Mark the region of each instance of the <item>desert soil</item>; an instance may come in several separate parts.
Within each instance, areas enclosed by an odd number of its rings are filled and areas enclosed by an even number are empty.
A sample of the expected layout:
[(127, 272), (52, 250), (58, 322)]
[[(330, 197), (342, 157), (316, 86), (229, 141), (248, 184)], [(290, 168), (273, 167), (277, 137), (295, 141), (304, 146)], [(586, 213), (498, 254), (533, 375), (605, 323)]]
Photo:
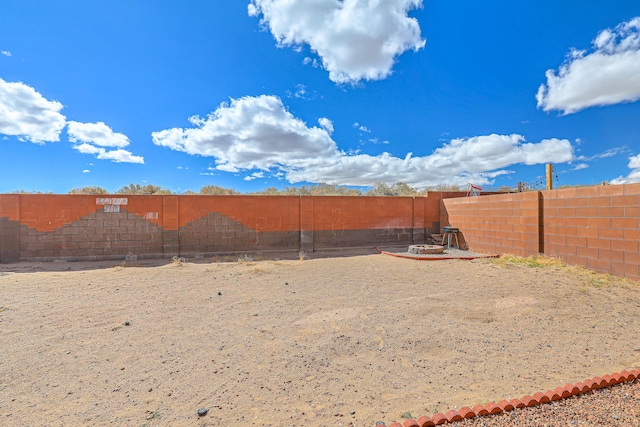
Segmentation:
[[(481, 403), (516, 398), (602, 375), (640, 367), (640, 285), (613, 279), (600, 280), (560, 268), (532, 268), (522, 264), (501, 265), (489, 260), (416, 261), (379, 254), (338, 258), (220, 263), (211, 262), (129, 265), (68, 263), (0, 265), (0, 426), (118, 425), (135, 426), (241, 426), (374, 426), (377, 420), (387, 423)], [(198, 417), (199, 408), (209, 409), (206, 416)]]

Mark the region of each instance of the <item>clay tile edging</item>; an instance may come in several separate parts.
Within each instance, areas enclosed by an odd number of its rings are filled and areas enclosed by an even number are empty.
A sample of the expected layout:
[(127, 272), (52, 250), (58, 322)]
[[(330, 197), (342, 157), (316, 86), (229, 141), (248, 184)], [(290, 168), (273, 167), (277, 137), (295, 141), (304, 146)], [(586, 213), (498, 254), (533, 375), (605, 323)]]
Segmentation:
[(518, 409), (526, 407), (526, 404), (520, 399), (513, 399), (509, 402), (514, 406), (514, 408)]
[(482, 405), (477, 405), (473, 407), (473, 412), (475, 412), (476, 416), (482, 416), (489, 415), (489, 411)]
[(432, 418), (434, 425), (439, 425), (443, 424), (447, 422), (447, 419), (445, 415), (441, 413), (435, 413)]
[(554, 393), (558, 395), (558, 399), (551, 399), (553, 400), (557, 400), (564, 399), (570, 397), (571, 397), (571, 391), (564, 388), (564, 387), (560, 387), (556, 389), (555, 389)]
[(450, 423), (462, 420), (464, 418), (463, 417), (458, 411), (454, 410), (450, 410), (444, 415), (446, 416), (449, 423)]
[(437, 413), (432, 416), (420, 416), (417, 421), (413, 419), (406, 420), (403, 425), (397, 422), (391, 423), (389, 427), (431, 427), (477, 417), (493, 415), (526, 407), (532, 407), (586, 393), (590, 391), (630, 382), (640, 379), (640, 369), (600, 376), (573, 384), (569, 383), (555, 389), (524, 396), (520, 399), (502, 400), (497, 403), (491, 401), (485, 405), (476, 405), (472, 408), (464, 406), (458, 410), (450, 410), (446, 414)]
[(419, 426), (422, 427), (434, 427), (435, 425), (431, 417), (425, 416), (423, 416), (417, 419)]
[(485, 407), (490, 415), (494, 415), (503, 412), (501, 408), (496, 404), (494, 402), (490, 402), (485, 405)]
[(540, 403), (538, 404), (548, 403), (552, 400), (547, 396), (539, 391), (532, 396)]
[(531, 407), (539, 405), (539, 402), (533, 397), (529, 395), (527, 395), (521, 398), (521, 399), (523, 403), (524, 403), (526, 407)]
[(560, 394), (555, 390), (549, 390), (543, 394), (548, 400), (549, 398), (549, 402), (557, 400), (561, 399), (560, 398)]
[(515, 407), (515, 405), (514, 404), (510, 402), (505, 400), (502, 400), (497, 403), (497, 404), (504, 412), (513, 410)]
[(476, 416), (474, 411), (470, 408), (465, 406), (461, 408), (457, 411), (461, 414), (464, 419), (467, 419), (472, 418)]

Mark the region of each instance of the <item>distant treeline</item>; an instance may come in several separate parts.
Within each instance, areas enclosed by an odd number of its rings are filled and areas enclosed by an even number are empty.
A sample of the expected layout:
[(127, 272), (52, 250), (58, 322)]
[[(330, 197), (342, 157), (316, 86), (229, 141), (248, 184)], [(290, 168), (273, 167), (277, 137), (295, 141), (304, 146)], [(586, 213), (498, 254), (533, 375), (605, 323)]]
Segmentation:
[[(201, 188), (198, 192), (190, 190), (175, 193), (169, 189), (154, 185), (129, 184), (112, 193), (99, 186), (90, 186), (72, 189), (68, 194), (115, 194), (138, 195), (168, 195), (172, 194), (183, 195), (300, 195), (323, 196), (419, 196), (424, 195), (425, 191), (466, 191), (455, 185), (441, 185), (424, 189), (418, 189), (402, 182), (391, 185), (378, 183), (368, 190), (364, 191), (340, 185), (322, 183), (313, 185), (293, 186), (287, 186), (281, 189), (270, 187), (262, 191), (242, 193), (236, 190), (215, 185), (208, 185)], [(52, 194), (41, 192), (31, 192), (19, 190), (13, 194)]]

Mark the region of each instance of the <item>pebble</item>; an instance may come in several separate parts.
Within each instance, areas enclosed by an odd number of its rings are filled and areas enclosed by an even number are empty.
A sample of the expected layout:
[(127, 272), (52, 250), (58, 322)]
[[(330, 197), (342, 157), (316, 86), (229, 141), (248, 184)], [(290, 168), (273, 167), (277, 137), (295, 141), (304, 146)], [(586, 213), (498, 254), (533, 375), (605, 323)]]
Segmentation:
[(197, 412), (198, 416), (203, 417), (201, 416), (205, 416), (208, 412), (208, 409), (206, 408), (199, 408)]
[(221, 296), (222, 294), (222, 292), (218, 292), (218, 295)]
[(129, 321), (125, 321), (124, 324), (126, 326), (130, 326), (131, 324), (131, 322)]
[[(640, 381), (635, 381), (601, 389), (570, 398), (556, 401), (551, 404), (544, 404), (528, 408), (524, 408), (492, 416), (474, 418), (462, 420), (452, 424), (452, 427), (498, 427), (531, 426), (561, 427), (572, 426), (601, 426), (605, 427), (632, 426), (640, 426), (637, 422), (637, 415), (640, 411)], [(621, 400), (630, 395), (631, 399)]]

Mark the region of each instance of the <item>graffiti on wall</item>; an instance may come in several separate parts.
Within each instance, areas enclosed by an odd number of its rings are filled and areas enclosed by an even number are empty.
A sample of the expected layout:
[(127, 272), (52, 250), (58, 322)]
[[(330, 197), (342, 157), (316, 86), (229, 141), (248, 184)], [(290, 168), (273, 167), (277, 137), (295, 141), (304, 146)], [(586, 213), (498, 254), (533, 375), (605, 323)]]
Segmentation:
[(104, 212), (109, 213), (115, 213), (120, 212), (120, 205), (128, 205), (128, 198), (96, 198), (96, 205), (104, 205)]

